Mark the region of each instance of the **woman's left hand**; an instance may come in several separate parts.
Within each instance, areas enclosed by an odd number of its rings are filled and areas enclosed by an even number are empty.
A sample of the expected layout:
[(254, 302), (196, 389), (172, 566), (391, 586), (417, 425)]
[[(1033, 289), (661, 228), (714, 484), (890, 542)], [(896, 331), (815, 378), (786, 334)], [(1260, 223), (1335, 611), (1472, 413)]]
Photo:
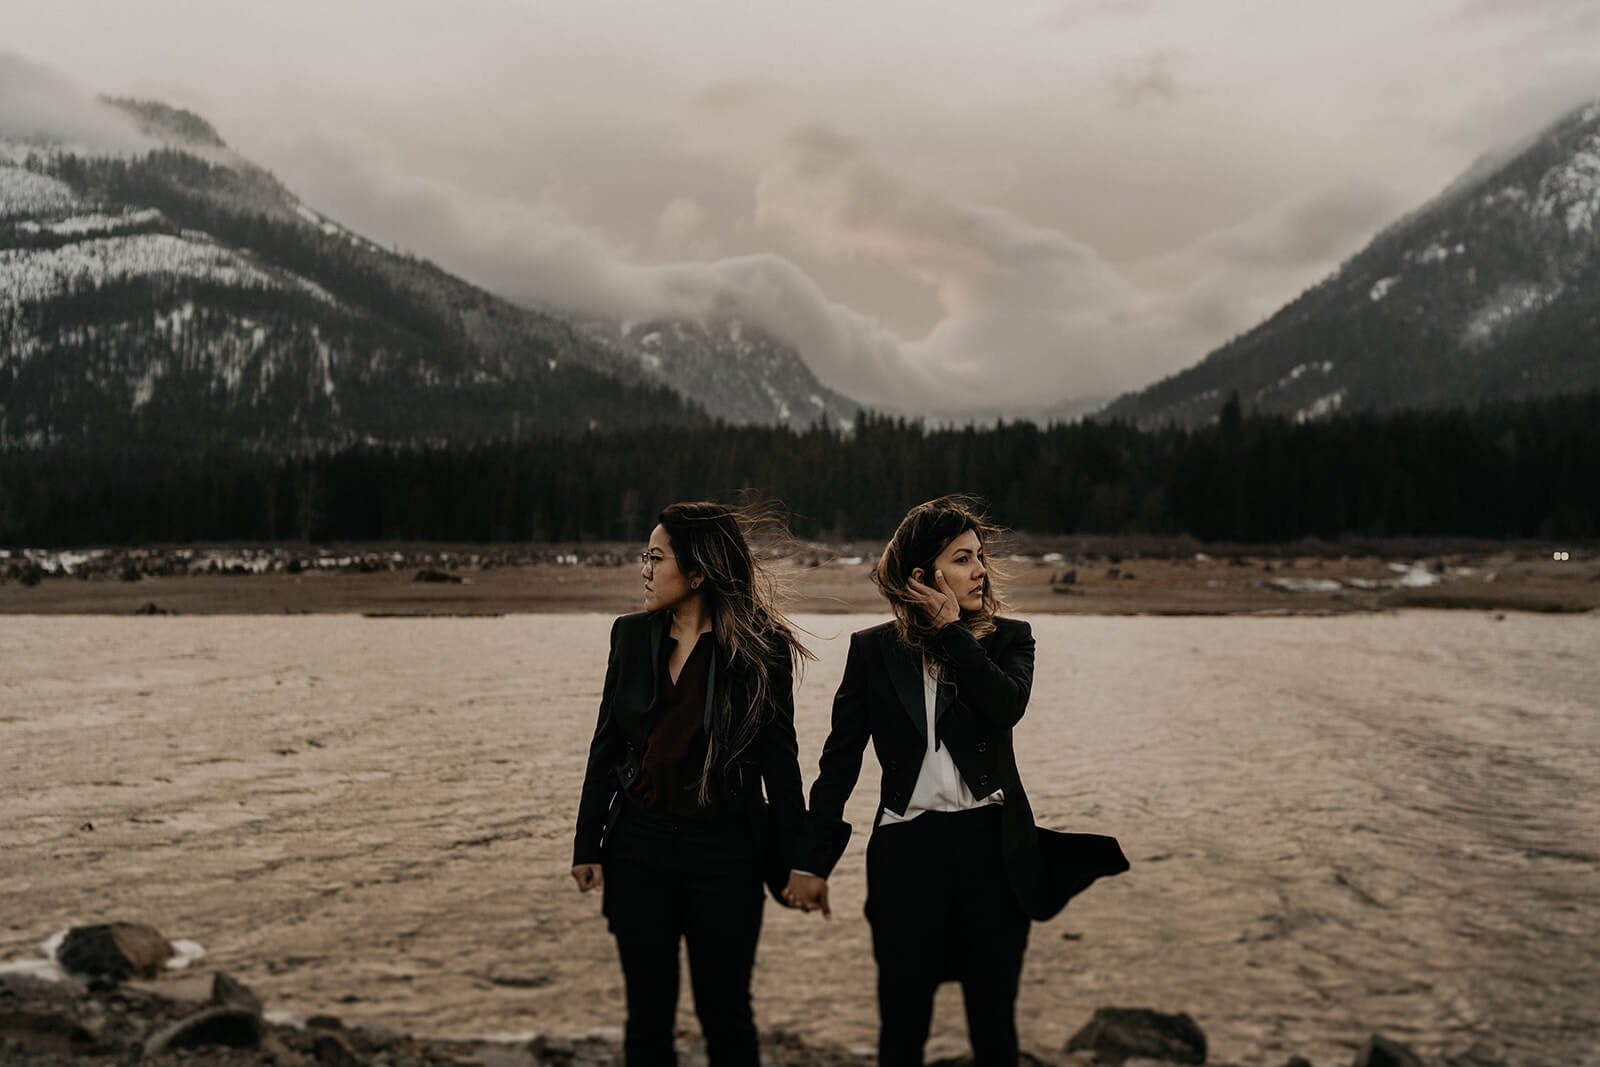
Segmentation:
[(960, 619), (960, 605), (954, 593), (948, 585), (941, 571), (934, 571), (935, 586), (931, 587), (920, 581), (923, 571), (919, 567), (912, 571), (909, 584), (910, 592), (918, 604), (927, 612), (932, 626), (937, 629)]

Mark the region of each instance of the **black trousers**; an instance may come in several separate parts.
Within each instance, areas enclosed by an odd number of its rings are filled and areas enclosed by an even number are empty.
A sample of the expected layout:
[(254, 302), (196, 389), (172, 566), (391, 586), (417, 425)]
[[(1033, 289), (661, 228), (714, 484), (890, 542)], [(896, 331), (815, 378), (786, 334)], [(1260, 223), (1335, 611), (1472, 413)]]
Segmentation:
[(723, 822), (680, 819), (629, 806), (610, 835), (604, 864), (603, 909), (618, 947), (626, 987), (625, 1063), (631, 1067), (671, 1067), (677, 1062), (673, 1038), (680, 981), (679, 944), (686, 941), (695, 1010), (701, 1024), (711, 1067), (752, 1067), (760, 1062), (749, 985), (764, 906), (763, 886), (748, 829)]
[(922, 1067), (937, 985), (950, 979), (961, 983), (970, 1041), (977, 1067), (1015, 1067), (1018, 1061), (1015, 1003), (1030, 923), (1010, 888), (1001, 847), (1001, 807), (994, 805), (957, 813), (926, 812), (907, 822), (876, 828), (867, 847), (867, 912), (877, 964), (880, 1020), (879, 1067)]

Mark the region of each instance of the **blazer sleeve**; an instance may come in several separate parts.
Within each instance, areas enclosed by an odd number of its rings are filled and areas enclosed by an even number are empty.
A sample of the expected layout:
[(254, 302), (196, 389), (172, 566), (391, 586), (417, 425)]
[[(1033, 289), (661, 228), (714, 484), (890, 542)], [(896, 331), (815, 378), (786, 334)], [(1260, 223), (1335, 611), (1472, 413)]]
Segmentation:
[(595, 731), (591, 740), (578, 807), (572, 866), (601, 863), (602, 843), (608, 811), (618, 789), (614, 768), (621, 754), (622, 740), (612, 719), (612, 703), (618, 675), (618, 633), (621, 623), (620, 617), (612, 626), (607, 666)]
[(844, 673), (834, 699), (830, 732), (819, 759), (819, 774), (811, 789), (803, 845), (797, 868), (827, 878), (840, 858), (851, 834), (851, 826), (843, 820), (843, 810), (858, 780), (870, 729), (867, 683), (871, 651), (858, 633), (852, 636)]
[(964, 702), (994, 727), (1008, 729), (1015, 726), (1023, 716), (1030, 695), (1035, 659), (1035, 643), (1030, 627), (1025, 621), (1012, 620), (1020, 629), (1018, 636), (1003, 647), (993, 660), (981, 643), (964, 627), (951, 624), (938, 629), (938, 638), (955, 670), (957, 688)]
[(758, 737), (760, 767), (769, 809), (770, 828), (774, 836), (774, 843), (785, 864), (793, 861), (805, 815), (805, 808), (794, 713), (792, 658), (786, 646), (771, 661), (771, 705)]

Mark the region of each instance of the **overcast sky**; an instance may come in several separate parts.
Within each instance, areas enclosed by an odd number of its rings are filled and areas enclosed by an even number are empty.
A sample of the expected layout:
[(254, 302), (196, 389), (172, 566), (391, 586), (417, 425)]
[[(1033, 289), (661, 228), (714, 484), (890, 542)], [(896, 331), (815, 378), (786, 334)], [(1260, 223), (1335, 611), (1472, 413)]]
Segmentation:
[(280, 177), (310, 205), (380, 241), (423, 255), (512, 299), (619, 316), (739, 314), (798, 344), (823, 382), (868, 402), (917, 410), (1015, 406), (1121, 392), (1191, 364), (1328, 273), (1395, 217), (1431, 197), (1481, 154), (1522, 138), (1600, 91), (1600, 0), (988, 0), (817, 0), (803, 5), (734, 0), (633, 1), (433, 0), (4, 0), (0, 31), (0, 89), (40, 66), (83, 90), (158, 98), (207, 116), (230, 144)]

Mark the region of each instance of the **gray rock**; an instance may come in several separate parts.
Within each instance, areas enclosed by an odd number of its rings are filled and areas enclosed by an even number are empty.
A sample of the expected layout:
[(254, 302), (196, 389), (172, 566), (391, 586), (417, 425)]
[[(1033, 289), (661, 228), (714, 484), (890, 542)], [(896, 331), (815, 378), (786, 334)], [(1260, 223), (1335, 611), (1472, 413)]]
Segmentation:
[(218, 971), (213, 976), (211, 991), (211, 1002), (220, 1006), (231, 1006), (260, 1015), (264, 1007), (258, 995), (246, 985), (224, 972)]
[(1092, 1052), (1098, 1061), (1114, 1064), (1136, 1057), (1185, 1064), (1204, 1064), (1207, 1045), (1203, 1031), (1187, 1013), (1169, 1014), (1141, 1008), (1113, 1008), (1098, 1008), (1090, 1021), (1070, 1038), (1065, 1048), (1068, 1053), (1083, 1050)]
[(362, 1067), (365, 1061), (355, 1050), (343, 1031), (329, 1029), (318, 1031), (313, 1044), (313, 1051), (317, 1062), (325, 1067)]
[(158, 931), (144, 924), (115, 922), (71, 928), (55, 954), (57, 961), (64, 970), (114, 984), (131, 977), (149, 978), (159, 974), (174, 953), (172, 946)]
[(1424, 1067), (1424, 1060), (1409, 1047), (1375, 1033), (1358, 1052), (1352, 1067)]
[(1310, 1061), (1304, 1057), (1298, 1055), (1294, 1055), (1289, 1058), (1284, 1065), (1284, 1067), (1313, 1067)]
[(159, 1030), (144, 1042), (143, 1057), (150, 1058), (169, 1050), (210, 1046), (224, 1046), (238, 1048), (258, 1048), (262, 1037), (262, 1023), (258, 1014), (232, 1006), (213, 1006), (184, 1017)]

